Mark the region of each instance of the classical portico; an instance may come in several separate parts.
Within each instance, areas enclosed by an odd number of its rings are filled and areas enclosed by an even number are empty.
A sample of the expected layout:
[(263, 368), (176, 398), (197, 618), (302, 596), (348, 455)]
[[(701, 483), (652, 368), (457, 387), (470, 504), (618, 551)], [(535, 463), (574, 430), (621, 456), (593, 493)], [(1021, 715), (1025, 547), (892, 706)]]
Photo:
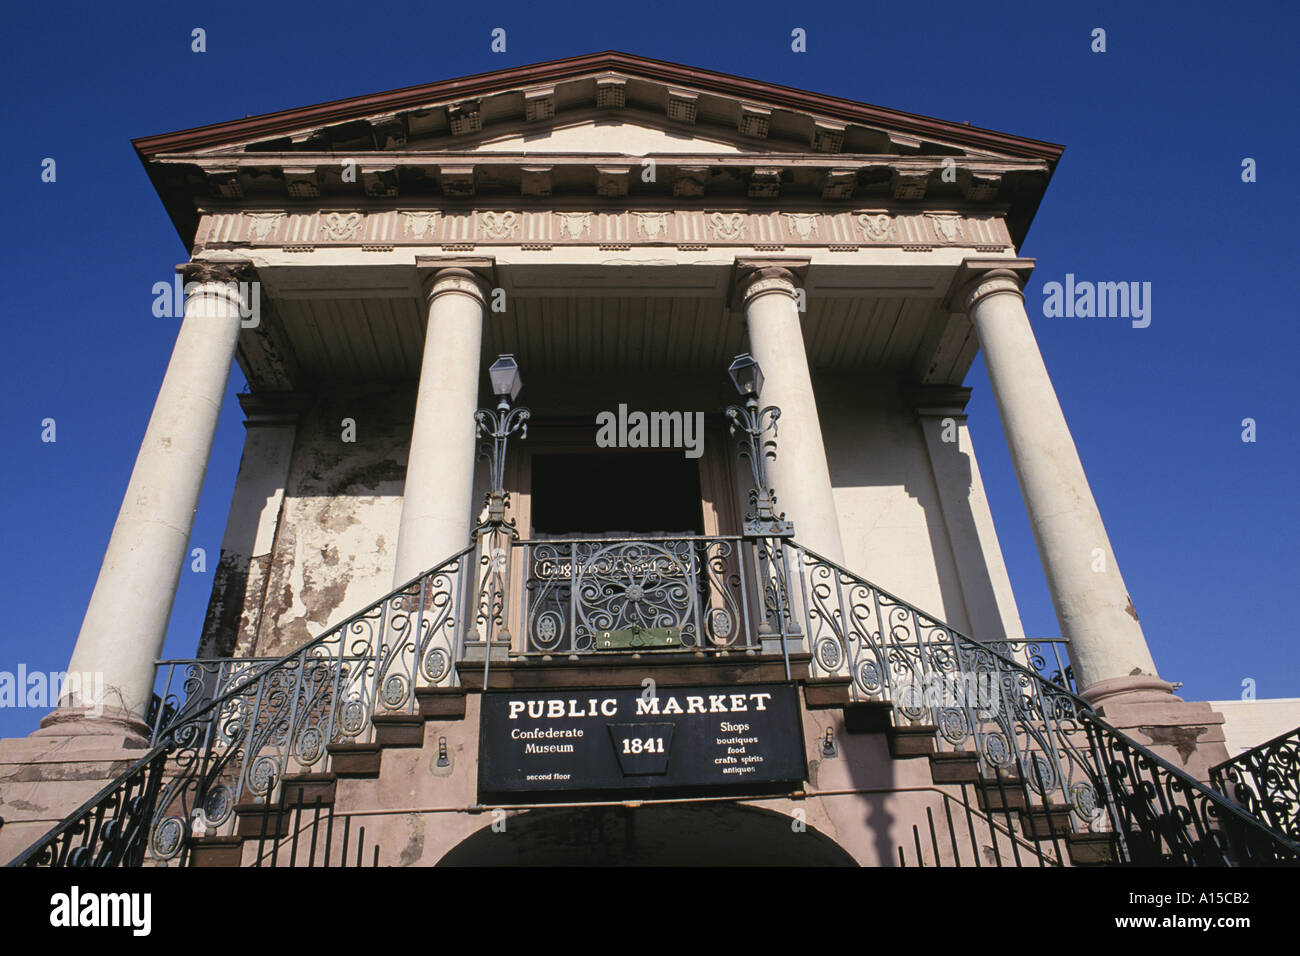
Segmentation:
[[(483, 744), (497, 690), (543, 696), (558, 687), (573, 710), (588, 687), (614, 702), (650, 676), (667, 686), (710, 686), (695, 699), (726, 701), (725, 687), (761, 684), (808, 736), (808, 754), (785, 754), (787, 768), (815, 753), (824, 787), (838, 796), (937, 787), (954, 780), (906, 776), (907, 740), (931, 739), (991, 779), (1035, 780), (1044, 814), (1074, 813), (1081, 832), (1098, 825), (1096, 770), (1044, 763), (1043, 752), (1089, 755), (1067, 713), (1091, 707), (1176, 754), (1186, 741), (1161, 729), (1197, 725), (1202, 752), (1186, 765), (1200, 775), (1222, 747), (1206, 705), (1183, 704), (1158, 673), (1025, 310), (1023, 288), (1035, 263), (1018, 252), (1062, 149), (1051, 144), (621, 54), (599, 54), (136, 140), (136, 148), (190, 252), (187, 310), (68, 670), (102, 672), (110, 698), (102, 718), (69, 695), (39, 734), (154, 744), (181, 678), (188, 694), (256, 694), (250, 715), (293, 701), (282, 740), (250, 742), (237, 780), (193, 784), (222, 826), (239, 800), (266, 801), (283, 774), (318, 783), (341, 762), (352, 775), (388, 747), (430, 750), (430, 804), (484, 806), (472, 775), (454, 767)], [(1061, 629), (1061, 674), (1049, 676), (1024, 632), (966, 423), (967, 372), (982, 354)], [(157, 665), (232, 362), (245, 374), (248, 434), (198, 660)], [(1027, 690), (1011, 736), (982, 709), (905, 703), (907, 689), (955, 669), (1001, 675)], [(793, 769), (777, 779), (860, 862), (879, 853), (859, 805), (809, 796)], [(189, 823), (178, 815), (152, 838), (159, 859), (179, 854)], [(476, 830), (469, 810), (438, 819), (445, 853)], [(522, 375), (522, 390), (488, 383), (499, 356)], [(895, 794), (889, 812), (911, 827), (928, 809)], [(858, 739), (887, 727), (893, 736), (883, 757)]]
[[(656, 380), (642, 391), (647, 405), (672, 408), (675, 396), (655, 367), (703, 380), (715, 415), (728, 353), (749, 350), (765, 372), (762, 402), (781, 409), (769, 478), (801, 544), (831, 561), (880, 577), (888, 562), (868, 513), (882, 508), (881, 492), (866, 496), (840, 399), (818, 393), (820, 379), (838, 396), (888, 383), (900, 390), (958, 388), (978, 348), (982, 350), (1079, 685), (1088, 696), (1169, 694), (1156, 670), (1032, 333), (1019, 290), (1033, 263), (1015, 256), (1015, 243), (1055, 158), (1054, 146), (942, 124), (902, 132), (880, 116), (851, 116), (838, 101), (753, 105), (721, 89), (690, 92), (631, 73), (579, 71), (522, 94), (494, 91), (363, 120), (361, 138), (322, 115), (306, 133), (248, 123), (228, 140), (200, 130), (140, 142), (142, 155), (167, 197), (180, 172), (214, 198), (175, 210), (179, 229), (194, 232), (194, 270), (225, 276), (234, 260), (256, 267), (266, 311), (265, 327), (240, 330), (240, 307), (224, 284), (197, 286), (70, 667), (106, 670), (123, 714), (143, 714), (210, 447), (219, 400), (236, 346), (254, 394), (300, 396), (322, 378), (415, 380), (399, 501), (386, 506), (384, 552), (352, 578), (333, 582), (347, 595), (336, 611), (411, 579), (468, 544), (485, 492), (477, 465), (473, 413), (483, 402), (484, 358), (504, 351), (519, 356), (529, 382), (556, 382), (550, 397), (530, 384), (529, 401), (560, 416), (609, 406), (579, 386), (621, 368), (625, 382)], [(968, 629), (978, 621), (1001, 637), (1019, 637), (1019, 624), (975, 471), (954, 511), (951, 447), (936, 438), (937, 416), (920, 428), (929, 498), (951, 539), (925, 570), (901, 570), (892, 586)], [(745, 509), (747, 488), (723, 448), (713, 448), (705, 490), (715, 525)], [(520, 517), (531, 512), (526, 476), (514, 475)], [(256, 647), (258, 634), (227, 635), (224, 646)], [(357, 177), (336, 159), (340, 149), (355, 149)], [(266, 601), (250, 618), (274, 623)], [(648, 111), (658, 96), (666, 115)], [(598, 141), (616, 153), (589, 152)]]

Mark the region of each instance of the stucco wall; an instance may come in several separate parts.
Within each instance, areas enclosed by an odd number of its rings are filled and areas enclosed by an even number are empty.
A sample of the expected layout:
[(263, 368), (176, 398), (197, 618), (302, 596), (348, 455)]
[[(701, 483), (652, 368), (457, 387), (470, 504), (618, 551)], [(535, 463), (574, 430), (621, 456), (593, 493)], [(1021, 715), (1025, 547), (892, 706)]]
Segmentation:
[[(963, 632), (979, 638), (1024, 637), (964, 423), (958, 422), (951, 453), (959, 457), (960, 468), (947, 470), (946, 502), (941, 501), (935, 470), (918, 415), (905, 400), (901, 381), (893, 378), (821, 373), (816, 378), (819, 408), (847, 564), (851, 570)], [(954, 533), (966, 536), (965, 547), (957, 551), (953, 544)]]
[(1224, 716), (1225, 720), (1222, 728), (1228, 755), (1234, 757), (1267, 741), (1300, 727), (1300, 698), (1277, 698), (1268, 699), (1211, 701), (1210, 706)]

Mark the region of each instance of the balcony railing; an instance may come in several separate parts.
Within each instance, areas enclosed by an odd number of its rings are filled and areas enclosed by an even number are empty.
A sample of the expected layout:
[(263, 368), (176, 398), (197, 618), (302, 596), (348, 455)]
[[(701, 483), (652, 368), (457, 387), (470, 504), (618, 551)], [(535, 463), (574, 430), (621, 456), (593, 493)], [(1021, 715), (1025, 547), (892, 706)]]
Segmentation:
[(574, 540), (523, 540), (512, 543), (512, 567), (522, 574), (522, 587), (512, 589), (519, 606), (506, 612), (518, 620), (516, 632), (523, 636), (516, 651), (522, 656), (579, 655), (624, 649), (706, 652), (758, 650), (756, 608), (750, 597), (761, 574), (756, 543), (736, 537), (598, 538)]
[[(807, 666), (810, 680), (843, 688), (846, 705), (887, 714), (892, 726), (931, 735), (940, 751), (975, 753), (983, 779), (1015, 794), (1032, 837), (1057, 842), (1074, 834), (1109, 839), (1118, 862), (1220, 864), (1298, 861), (1300, 848), (1104, 722), (1062, 682), (1066, 667), (1058, 657), (1055, 678), (1038, 642), (977, 642), (783, 536), (518, 540), (499, 529), (283, 658), (163, 662), (152, 749), (138, 766), (15, 861), (23, 866), (74, 863), (105, 857), (98, 845), (108, 833), (118, 844), (108, 858), (127, 865), (145, 857), (183, 863), (195, 836), (233, 833), (239, 805), (272, 803), (298, 775), (329, 770), (331, 748), (375, 741), (377, 720), (420, 713), (420, 697), (457, 686), (466, 664), (489, 668), (496, 648), (508, 647), (518, 668), (556, 656), (577, 661), (619, 653), (678, 655), (682, 660), (727, 654), (753, 655)], [(166, 785), (145, 785), (141, 767), (154, 767), (166, 755)]]

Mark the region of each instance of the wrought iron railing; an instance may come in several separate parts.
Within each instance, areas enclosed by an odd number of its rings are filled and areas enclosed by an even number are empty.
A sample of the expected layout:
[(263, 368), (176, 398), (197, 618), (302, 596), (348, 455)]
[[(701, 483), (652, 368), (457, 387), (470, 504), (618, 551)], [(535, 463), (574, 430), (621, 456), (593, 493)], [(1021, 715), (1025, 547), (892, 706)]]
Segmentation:
[(1300, 842), (1300, 727), (1246, 751), (1210, 769), (1211, 780), (1216, 788), (1274, 829)]
[(12, 862), (10, 866), (56, 867), (138, 867), (143, 863), (155, 815), (158, 797), (165, 780), (167, 754), (166, 747), (153, 747), (115, 780), (102, 789), (80, 808)]
[[(228, 659), (164, 662), (159, 669), (162, 686), (149, 752), (137, 764), (10, 865), (137, 865), (145, 858), (184, 863), (196, 828), (208, 836), (233, 832), (240, 804), (269, 802), (285, 776), (325, 770), (331, 744), (372, 742), (376, 716), (417, 714), (419, 690), (456, 684), (456, 665), (466, 638), (462, 596), (473, 577), (469, 547), (280, 659)], [(176, 715), (164, 725), (164, 713)]]
[(625, 645), (608, 640), (611, 634), (643, 633), (649, 635), (634, 646), (643, 649), (676, 649), (700, 652), (756, 649), (751, 593), (755, 583), (754, 544), (737, 537), (683, 536), (679, 537), (524, 540), (513, 542), (513, 563), (524, 582), (517, 590), (523, 655), (583, 655)]
[(1011, 793), (1025, 837), (1053, 841), (1055, 861), (1072, 836), (1110, 839), (1119, 862), (1189, 864), (1297, 861), (1300, 848), (1104, 722), (1063, 683), (1063, 665), (1054, 678), (1036, 642), (979, 643), (783, 536), (518, 541), (502, 528), (487, 528), (473, 545), (283, 658), (164, 662), (152, 749), (145, 759), (16, 861), (25, 865), (74, 864), (99, 859), (128, 866), (145, 858), (184, 863), (195, 833), (232, 833), (240, 806), (272, 804), (294, 775), (328, 770), (331, 745), (373, 742), (377, 717), (418, 714), (420, 689), (453, 686), (476, 644), (486, 665), (493, 642), (512, 643), (517, 662), (559, 654), (579, 658), (623, 649), (694, 655), (710, 652), (780, 655), (789, 674), (792, 659), (807, 660), (811, 678), (845, 682), (852, 703), (887, 705), (896, 728), (911, 725), (931, 731), (939, 751), (975, 753), (985, 787), (996, 787), (1004, 809)]
[(1268, 862), (1300, 863), (1300, 846), (1273, 833), (1253, 817), (1099, 718), (1086, 701), (1039, 672), (1032, 650), (1027, 661), (1014, 659), (1027, 648), (1005, 642), (979, 643), (815, 553), (791, 542), (786, 544), (789, 587), (810, 651), (814, 677), (848, 677), (853, 701), (891, 703), (896, 724), (933, 727), (938, 750), (976, 753), (984, 779), (1009, 781), (1024, 803), (1023, 817), (1043, 835), (1112, 833), (1119, 861), (1144, 864), (1225, 865)]
[(1062, 638), (1009, 638), (1004, 642), (1010, 649), (1012, 658), (1032, 667), (1039, 674), (1054, 683), (1059, 684), (1076, 693), (1078, 689), (1075, 684), (1072, 667), (1068, 655), (1068, 642)]

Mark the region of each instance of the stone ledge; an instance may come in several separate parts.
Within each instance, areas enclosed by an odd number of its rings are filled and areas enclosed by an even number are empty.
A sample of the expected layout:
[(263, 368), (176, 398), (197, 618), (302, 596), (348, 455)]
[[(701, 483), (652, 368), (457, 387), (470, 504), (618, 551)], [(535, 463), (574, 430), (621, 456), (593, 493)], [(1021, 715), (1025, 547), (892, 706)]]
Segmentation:
[[(640, 654), (612, 653), (608, 656), (585, 655), (575, 662), (559, 655), (554, 660), (520, 659), (492, 663), (489, 672), (490, 690), (512, 689), (638, 685), (647, 675), (666, 686), (704, 686), (720, 684), (781, 683), (786, 681), (784, 659), (778, 655), (749, 655), (739, 652), (723, 657), (714, 655), (697, 657), (679, 652), (645, 652)], [(483, 662), (461, 662), (459, 670), (466, 689), (483, 690)], [(790, 680), (799, 681), (808, 679), (809, 658), (806, 654), (790, 657)]]
[(1098, 713), (1109, 723), (1117, 727), (1206, 725), (1222, 725), (1227, 719), (1207, 702), (1189, 702), (1173, 700), (1167, 703), (1148, 702), (1126, 703), (1121, 701), (1103, 704), (1098, 707)]

